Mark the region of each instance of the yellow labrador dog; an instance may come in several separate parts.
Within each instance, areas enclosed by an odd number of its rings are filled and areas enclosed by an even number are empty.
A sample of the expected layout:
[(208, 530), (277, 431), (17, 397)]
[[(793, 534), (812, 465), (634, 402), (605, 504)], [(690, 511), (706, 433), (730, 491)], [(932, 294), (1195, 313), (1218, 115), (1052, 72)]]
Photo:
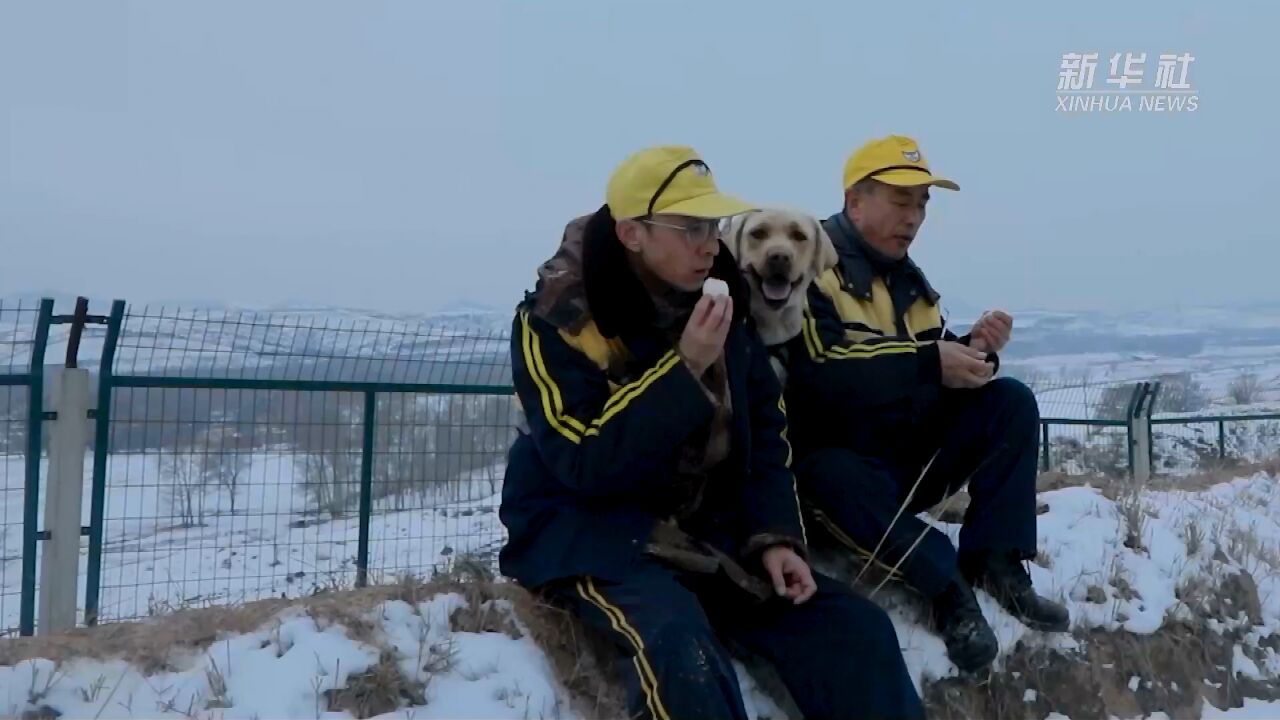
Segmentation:
[[(751, 312), (763, 340), (770, 347), (781, 345), (799, 334), (802, 326), (803, 309), (810, 284), (822, 273), (836, 265), (838, 260), (835, 247), (817, 219), (803, 212), (779, 208), (769, 208), (746, 213), (730, 218), (722, 236), (742, 271), (751, 290)], [(775, 361), (774, 368), (781, 380), (786, 381), (779, 363)]]

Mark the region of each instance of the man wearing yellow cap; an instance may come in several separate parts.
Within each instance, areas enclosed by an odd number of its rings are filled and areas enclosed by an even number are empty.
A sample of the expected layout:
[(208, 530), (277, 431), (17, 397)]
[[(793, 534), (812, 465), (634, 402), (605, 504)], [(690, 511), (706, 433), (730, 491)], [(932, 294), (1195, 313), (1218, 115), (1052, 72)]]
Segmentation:
[[(718, 192), (707, 165), (688, 147), (656, 147), (629, 156), (610, 177), (603, 208), (568, 223), (558, 252), (539, 268), (537, 287), (518, 307), (512, 337), (513, 381), (525, 419), (509, 453), (500, 516), (510, 535), (499, 557), (503, 573), (566, 607), (613, 641), (633, 718), (747, 718), (736, 677), (722, 639), (732, 641), (775, 666), (804, 717), (923, 717), (921, 704), (904, 664), (892, 624), (878, 607), (809, 568), (805, 530), (791, 470), (784, 404), (765, 349), (746, 319), (747, 291), (735, 264), (719, 240), (718, 219), (749, 210), (749, 205)], [(704, 284), (728, 290), (704, 294)]]
[[(803, 333), (788, 348), (788, 402), (791, 408), (801, 496), (826, 534), (868, 564), (875, 576), (901, 579), (929, 600), (932, 619), (957, 667), (972, 672), (992, 662), (999, 644), (976, 600), (971, 586), (983, 586), (1011, 613), (1031, 627), (1044, 630), (1067, 630), (1067, 609), (1036, 594), (1023, 561), (1036, 556), (1035, 482), (1039, 415), (1035, 396), (1014, 378), (991, 379), (998, 366), (998, 353), (1009, 339), (1013, 320), (1001, 311), (985, 313), (969, 334), (959, 338), (945, 327), (938, 308), (939, 296), (908, 252), (924, 220), (931, 188), (959, 190), (958, 184), (933, 174), (915, 140), (895, 135), (868, 142), (849, 157), (844, 173), (844, 208), (823, 222), (838, 251), (839, 263), (815, 282), (808, 296)], [(916, 514), (947, 499), (967, 483), (971, 499), (960, 534), (959, 553), (946, 536), (917, 518)]]

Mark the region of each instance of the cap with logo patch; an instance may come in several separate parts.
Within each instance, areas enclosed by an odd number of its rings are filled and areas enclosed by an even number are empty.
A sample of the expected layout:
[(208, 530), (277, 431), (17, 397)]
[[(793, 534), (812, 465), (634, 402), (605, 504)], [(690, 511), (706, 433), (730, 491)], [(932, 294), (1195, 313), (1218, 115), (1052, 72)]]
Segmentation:
[(709, 167), (692, 148), (684, 146), (660, 146), (640, 150), (623, 160), (609, 178), (606, 193), (606, 201), (613, 216), (620, 219), (659, 214), (670, 214), (712, 219), (728, 217), (756, 209), (752, 205), (720, 192), (714, 182)]
[(845, 163), (843, 175), (843, 188), (847, 189), (858, 181), (869, 178), (896, 186), (910, 186), (931, 185), (953, 190), (961, 189), (955, 182), (932, 174), (916, 141), (908, 136), (890, 135), (866, 143), (852, 154)]

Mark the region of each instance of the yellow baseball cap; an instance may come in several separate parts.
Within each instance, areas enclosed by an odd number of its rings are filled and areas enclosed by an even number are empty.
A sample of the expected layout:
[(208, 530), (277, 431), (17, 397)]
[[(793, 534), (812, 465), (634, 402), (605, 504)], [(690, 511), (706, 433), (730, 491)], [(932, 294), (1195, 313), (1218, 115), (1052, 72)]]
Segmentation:
[(843, 186), (846, 190), (860, 180), (871, 177), (878, 181), (897, 186), (910, 186), (931, 185), (953, 190), (961, 189), (955, 182), (932, 174), (916, 141), (909, 137), (898, 135), (890, 135), (866, 143), (852, 154), (845, 163), (843, 175)]
[(692, 148), (683, 146), (660, 146), (641, 150), (629, 156), (615, 169), (608, 182), (605, 199), (613, 216), (620, 219), (656, 214), (671, 214), (713, 219), (724, 218), (757, 209), (738, 199), (719, 192), (712, 178), (709, 167)]

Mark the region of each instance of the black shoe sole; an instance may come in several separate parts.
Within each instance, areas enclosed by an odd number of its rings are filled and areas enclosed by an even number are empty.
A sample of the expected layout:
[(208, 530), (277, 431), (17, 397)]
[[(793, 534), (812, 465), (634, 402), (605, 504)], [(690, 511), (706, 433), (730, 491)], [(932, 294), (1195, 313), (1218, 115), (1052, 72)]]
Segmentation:
[(1070, 618), (1062, 623), (1057, 623), (1033, 620), (1024, 616), (1016, 607), (1012, 607), (995, 592), (983, 585), (974, 587), (980, 587), (995, 599), (1001, 608), (1028, 628), (1034, 630), (1044, 632), (1068, 632), (1070, 628)]

